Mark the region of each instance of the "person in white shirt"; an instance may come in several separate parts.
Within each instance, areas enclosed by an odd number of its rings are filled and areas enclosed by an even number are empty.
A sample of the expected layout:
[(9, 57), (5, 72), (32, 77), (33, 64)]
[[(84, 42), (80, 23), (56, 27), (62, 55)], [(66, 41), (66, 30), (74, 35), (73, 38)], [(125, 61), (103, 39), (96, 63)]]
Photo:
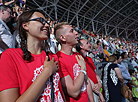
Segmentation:
[(56, 53), (58, 50), (57, 45), (57, 41), (53, 33), (54, 33), (54, 28), (50, 28), (53, 30), (52, 31), (50, 35), (50, 39), (49, 43), (50, 49), (53, 53)]
[(0, 54), (5, 50), (9, 48), (14, 48), (15, 47), (15, 43), (13, 39), (13, 35), (11, 34), (10, 30), (6, 24), (8, 22), (11, 20), (12, 11), (10, 7), (6, 5), (0, 5)]

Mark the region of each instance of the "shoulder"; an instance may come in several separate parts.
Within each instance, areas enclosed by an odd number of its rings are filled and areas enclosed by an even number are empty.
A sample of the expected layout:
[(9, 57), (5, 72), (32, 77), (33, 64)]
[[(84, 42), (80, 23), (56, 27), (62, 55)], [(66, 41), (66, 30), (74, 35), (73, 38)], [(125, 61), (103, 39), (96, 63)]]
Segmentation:
[(81, 55), (81, 54), (77, 52), (73, 52), (73, 54), (80, 55)]
[(55, 60), (58, 61), (58, 58), (57, 54), (49, 53), (50, 60), (51, 59), (54, 57)]
[(22, 53), (22, 50), (19, 48), (9, 48), (2, 53), (3, 54), (11, 54), (18, 53)]
[(114, 63), (110, 64), (115, 67), (118, 67), (118, 65)]
[(4, 57), (11, 57), (15, 58), (17, 56), (22, 56), (23, 54), (22, 50), (19, 48), (9, 48), (3, 52), (1, 56), (1, 58)]
[(0, 32), (2, 30), (6, 30), (3, 24), (0, 22)]

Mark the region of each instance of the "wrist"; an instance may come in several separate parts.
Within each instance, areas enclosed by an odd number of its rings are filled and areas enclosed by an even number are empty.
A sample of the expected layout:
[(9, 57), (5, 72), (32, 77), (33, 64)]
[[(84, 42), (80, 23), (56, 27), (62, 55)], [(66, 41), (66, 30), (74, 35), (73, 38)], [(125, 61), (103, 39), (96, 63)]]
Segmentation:
[(80, 72), (84, 73), (85, 76), (87, 76), (87, 72), (84, 70), (80, 70)]
[(81, 71), (82, 70), (86, 71), (86, 67), (81, 67)]
[(102, 80), (99, 79), (98, 82), (100, 82), (102, 85)]
[(45, 70), (41, 72), (47, 73), (47, 75), (51, 76), (53, 73), (51, 69), (46, 67), (42, 70)]

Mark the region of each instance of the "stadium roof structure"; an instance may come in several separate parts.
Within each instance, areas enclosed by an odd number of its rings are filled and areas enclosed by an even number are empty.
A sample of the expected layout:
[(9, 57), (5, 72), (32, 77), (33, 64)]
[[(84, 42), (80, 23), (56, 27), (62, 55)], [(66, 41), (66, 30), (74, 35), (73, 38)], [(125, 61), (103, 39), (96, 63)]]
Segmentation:
[(124, 37), (127, 39), (133, 39), (138, 40), (138, 0), (27, 0), (27, 6), (31, 8), (37, 8), (42, 10), (53, 20), (57, 19), (61, 21), (65, 21), (72, 25), (92, 31), (95, 33), (108, 35), (115, 36), (122, 38)]

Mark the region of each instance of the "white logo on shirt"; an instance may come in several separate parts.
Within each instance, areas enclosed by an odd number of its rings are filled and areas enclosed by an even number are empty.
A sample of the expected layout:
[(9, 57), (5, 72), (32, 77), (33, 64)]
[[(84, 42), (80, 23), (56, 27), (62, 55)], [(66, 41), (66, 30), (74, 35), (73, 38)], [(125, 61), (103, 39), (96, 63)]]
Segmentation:
[[(57, 102), (64, 102), (60, 92), (59, 89), (58, 85), (60, 78), (59, 74), (57, 73), (56, 72), (53, 76), (54, 91), (54, 101)], [(51, 88), (50, 77), (49, 79), (46, 83), (46, 86), (41, 96), (39, 101), (42, 102), (51, 102), (51, 97), (50, 99), (51, 95)], [(38, 76), (39, 76), (43, 69), (43, 65), (40, 67), (35, 69), (34, 72), (34, 78), (31, 80), (34, 82)]]

